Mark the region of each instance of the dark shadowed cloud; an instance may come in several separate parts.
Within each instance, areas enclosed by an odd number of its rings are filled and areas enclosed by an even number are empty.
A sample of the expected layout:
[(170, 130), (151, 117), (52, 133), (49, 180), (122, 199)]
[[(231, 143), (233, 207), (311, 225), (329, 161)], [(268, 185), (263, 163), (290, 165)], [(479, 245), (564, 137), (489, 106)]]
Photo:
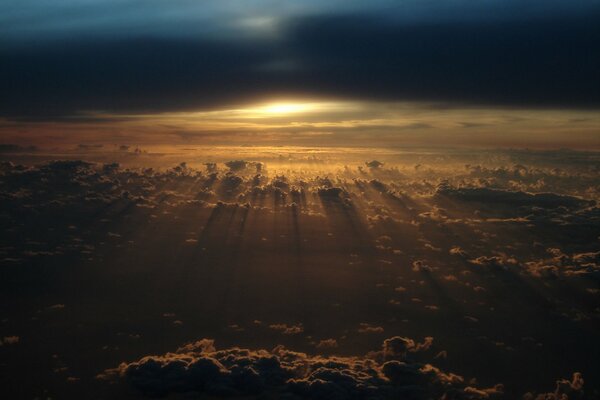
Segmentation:
[(97, 377), (102, 380), (126, 382), (147, 396), (162, 396), (178, 393), (200, 392), (219, 397), (233, 397), (247, 395), (267, 395), (319, 399), (336, 399), (361, 398), (380, 399), (405, 398), (417, 400), (450, 396), (455, 399), (481, 399), (498, 398), (503, 392), (502, 385), (481, 389), (469, 385), (462, 376), (444, 372), (429, 364), (414, 363), (406, 353), (422, 350), (412, 350), (416, 343), (411, 339), (397, 336), (385, 340), (382, 351), (372, 352), (366, 357), (331, 357), (313, 356), (288, 350), (279, 345), (273, 351), (233, 348), (216, 351), (213, 340), (205, 339), (185, 345), (174, 353), (169, 353), (163, 356), (148, 356), (130, 364), (122, 363), (118, 368), (106, 370)]
[[(157, 12), (155, 2), (143, 14), (124, 10), (121, 17), (94, 18), (89, 14), (80, 15), (67, 3), (60, 3), (79, 17), (80, 24), (52, 14), (46, 18), (29, 16), (30, 29), (20, 29), (13, 23), (4, 27), (5, 39), (1, 43), (0, 116), (29, 119), (71, 116), (84, 111), (104, 111), (114, 113), (145, 113), (205, 109), (281, 96), (315, 96), (393, 101), (432, 101), (444, 103), (504, 106), (594, 108), (600, 105), (600, 55), (596, 50), (600, 42), (600, 7), (598, 2), (552, 2), (526, 7), (514, 2), (491, 2), (486, 6), (470, 7), (459, 1), (451, 7), (437, 2), (426, 7), (410, 2), (404, 7), (392, 7), (386, 2), (377, 2), (372, 8), (355, 4), (342, 12), (340, 7), (318, 7), (313, 1), (298, 9), (259, 7), (234, 12), (232, 7), (209, 5), (190, 18), (183, 18), (185, 7), (172, 7), (170, 20)], [(203, 22), (213, 15), (213, 22)]]

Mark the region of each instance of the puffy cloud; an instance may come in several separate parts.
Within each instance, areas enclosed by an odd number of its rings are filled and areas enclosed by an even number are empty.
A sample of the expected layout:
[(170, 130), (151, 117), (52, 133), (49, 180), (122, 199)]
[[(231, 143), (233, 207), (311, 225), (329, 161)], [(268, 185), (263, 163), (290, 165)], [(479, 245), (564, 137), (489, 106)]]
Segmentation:
[(577, 253), (569, 255), (564, 253), (559, 249), (555, 248), (548, 248), (547, 253), (551, 256), (548, 258), (544, 258), (524, 263), (524, 269), (533, 276), (538, 277), (554, 277), (563, 276), (568, 277), (587, 276), (600, 278), (600, 251), (596, 252)]
[(470, 263), (476, 265), (491, 268), (499, 268), (506, 269), (510, 267), (510, 266), (514, 266), (518, 264), (517, 260), (513, 258), (505, 256), (481, 256), (474, 259), (469, 260)]
[(423, 271), (427, 272), (431, 272), (432, 268), (428, 265), (426, 261), (422, 260), (417, 260), (412, 263), (412, 270), (416, 272)]
[(468, 253), (464, 250), (458, 246), (454, 246), (449, 250), (449, 254), (457, 256), (459, 256), (462, 258), (468, 258)]
[(346, 399), (350, 398), (389, 399), (397, 398), (420, 399), (442, 398), (463, 399), (487, 399), (501, 393), (501, 386), (488, 389), (475, 387), (466, 383), (464, 378), (456, 374), (444, 372), (432, 365), (412, 362), (405, 359), (407, 352), (419, 351), (430, 346), (432, 339), (428, 337), (421, 345), (408, 338), (395, 337), (386, 340), (381, 351), (362, 357), (314, 356), (289, 350), (279, 345), (271, 351), (263, 350), (250, 350), (235, 347), (223, 350), (216, 349), (212, 340), (205, 339), (183, 346), (174, 353), (169, 353), (159, 356), (147, 356), (130, 363), (123, 363), (116, 368), (107, 370), (98, 375), (98, 379), (125, 382), (148, 396), (164, 396), (175, 393), (198, 392), (216, 396), (242, 396), (264, 394), (276, 395), (294, 394), (301, 397), (315, 399)]
[(582, 374), (579, 372), (574, 372), (571, 380), (567, 379), (560, 379), (556, 381), (556, 387), (554, 392), (535, 394), (530, 392), (524, 395), (523, 400), (573, 400), (586, 398), (583, 390), (584, 382)]
[(415, 353), (420, 351), (424, 351), (429, 349), (433, 342), (433, 337), (426, 337), (423, 343), (416, 343), (413, 339), (396, 336), (383, 341), (383, 357), (386, 359), (405, 359), (408, 353)]
[(336, 339), (330, 338), (332, 339), (326, 339), (322, 340), (316, 345), (317, 349), (321, 349), (324, 350), (336, 348), (338, 347), (338, 343)]
[(366, 323), (361, 323), (357, 331), (360, 333), (380, 333), (384, 332), (384, 328), (380, 326), (376, 326)]
[(367, 167), (371, 168), (376, 169), (384, 165), (384, 163), (377, 160), (373, 160), (365, 163)]
[(242, 170), (246, 168), (248, 163), (246, 161), (242, 160), (233, 160), (225, 163), (226, 166), (232, 171), (238, 171)]
[(304, 330), (304, 328), (302, 324), (293, 325), (281, 324), (270, 324), (269, 328), (280, 332), (286, 335), (293, 335), (302, 333)]

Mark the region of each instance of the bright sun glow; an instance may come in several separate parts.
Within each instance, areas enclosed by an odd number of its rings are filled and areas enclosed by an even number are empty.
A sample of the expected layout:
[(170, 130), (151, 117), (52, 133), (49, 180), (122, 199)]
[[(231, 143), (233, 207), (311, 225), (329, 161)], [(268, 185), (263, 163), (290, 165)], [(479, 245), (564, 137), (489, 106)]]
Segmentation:
[(272, 103), (259, 108), (257, 111), (261, 113), (272, 114), (287, 114), (305, 112), (312, 110), (315, 108), (313, 104), (307, 103)]

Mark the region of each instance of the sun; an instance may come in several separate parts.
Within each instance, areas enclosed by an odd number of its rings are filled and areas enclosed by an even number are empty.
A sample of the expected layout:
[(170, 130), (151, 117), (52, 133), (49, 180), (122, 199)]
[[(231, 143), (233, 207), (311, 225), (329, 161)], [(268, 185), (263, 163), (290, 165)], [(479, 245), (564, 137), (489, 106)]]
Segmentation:
[(290, 102), (280, 102), (268, 104), (258, 108), (258, 113), (281, 115), (291, 114), (311, 111), (314, 109), (314, 105), (310, 103)]
[(280, 121), (289, 118), (297, 119), (302, 118), (311, 118), (318, 114), (325, 115), (328, 113), (345, 113), (358, 111), (362, 108), (359, 104), (347, 101), (317, 100), (301, 99), (280, 99), (251, 104), (237, 108), (213, 111), (205, 113), (196, 113), (197, 116), (206, 115), (213, 117), (233, 118), (237, 119), (270, 120), (276, 120)]

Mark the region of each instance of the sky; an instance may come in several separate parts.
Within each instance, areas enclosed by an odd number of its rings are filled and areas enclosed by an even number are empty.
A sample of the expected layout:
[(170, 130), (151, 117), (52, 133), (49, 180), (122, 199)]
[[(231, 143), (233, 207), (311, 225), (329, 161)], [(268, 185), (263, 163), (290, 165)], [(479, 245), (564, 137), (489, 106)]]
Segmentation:
[(85, 143), (166, 144), (234, 144), (397, 145), (419, 145), (436, 142), (442, 145), (504, 147), (598, 148), (600, 141), (600, 53), (600, 1), (501, 1), (257, 1), (146, 1), (118, 0), (55, 1), (29, 0), (0, 3), (0, 93), (0, 139), (4, 144), (62, 146)]

